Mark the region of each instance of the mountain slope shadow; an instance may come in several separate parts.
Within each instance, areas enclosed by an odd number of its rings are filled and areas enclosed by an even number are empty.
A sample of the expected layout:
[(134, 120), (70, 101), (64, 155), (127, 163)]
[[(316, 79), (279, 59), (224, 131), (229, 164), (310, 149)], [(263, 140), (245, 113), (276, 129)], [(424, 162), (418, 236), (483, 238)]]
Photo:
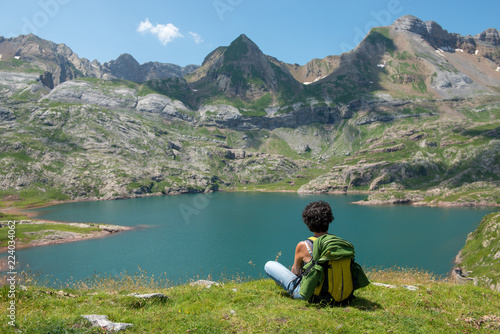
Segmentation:
[(338, 67), (331, 72), (327, 77), (310, 85), (321, 87), (326, 96), (332, 96), (336, 101), (349, 102), (359, 97), (360, 93), (366, 93), (383, 89), (380, 83), (380, 73), (384, 70), (382, 66), (384, 56), (388, 53), (393, 54), (396, 48), (394, 41), (390, 37), (388, 28), (383, 27), (379, 28), (373, 28), (370, 32), (355, 49), (340, 56), (340, 62)]

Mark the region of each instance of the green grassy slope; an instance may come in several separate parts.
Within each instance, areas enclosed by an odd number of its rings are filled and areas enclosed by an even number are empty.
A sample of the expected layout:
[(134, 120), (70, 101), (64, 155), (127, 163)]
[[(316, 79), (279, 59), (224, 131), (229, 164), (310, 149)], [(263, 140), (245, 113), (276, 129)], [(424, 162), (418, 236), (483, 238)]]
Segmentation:
[(495, 212), (484, 217), (477, 229), (468, 236), (467, 241), (464, 247), (461, 251), (458, 257), (459, 262), (458, 265), (462, 266), (463, 271), (468, 272), (468, 277), (473, 279), (477, 284), (500, 291), (500, 212)]
[[(105, 333), (102, 329), (91, 328), (89, 323), (80, 316), (87, 314), (98, 314), (107, 315), (111, 321), (134, 324), (123, 333), (363, 333), (473, 333), (494, 332), (500, 328), (500, 293), (471, 285), (457, 285), (453, 283), (435, 279), (427, 274), (419, 271), (394, 269), (385, 271), (375, 271), (368, 273), (372, 281), (388, 283), (394, 287), (371, 285), (356, 292), (357, 297), (349, 307), (320, 307), (289, 298), (269, 279), (247, 281), (231, 280), (209, 288), (198, 286), (184, 285), (169, 287), (168, 283), (160, 279), (150, 279), (143, 273), (116, 279), (104, 278), (79, 283), (78, 288), (57, 290), (35, 283), (27, 285), (27, 289), (18, 291), (16, 295), (16, 328), (9, 326), (6, 317), (0, 325), (2, 333)], [(160, 292), (170, 297), (165, 300), (142, 300), (127, 295), (136, 292), (145, 293)], [(8, 285), (0, 290), (2, 309), (6, 309), (10, 302)], [(406, 289), (407, 285), (415, 286), (416, 290)]]

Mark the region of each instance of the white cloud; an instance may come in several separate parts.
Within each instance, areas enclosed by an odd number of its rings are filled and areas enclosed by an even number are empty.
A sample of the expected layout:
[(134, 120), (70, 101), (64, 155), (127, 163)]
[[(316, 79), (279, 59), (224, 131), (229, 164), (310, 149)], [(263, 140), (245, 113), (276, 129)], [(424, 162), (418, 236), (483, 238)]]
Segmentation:
[(140, 23), (137, 31), (144, 34), (148, 32), (158, 37), (158, 38), (163, 45), (165, 45), (170, 42), (174, 39), (184, 37), (179, 31), (179, 28), (170, 23), (165, 25), (161, 24), (153, 25), (147, 17), (146, 20)]
[(200, 44), (202, 41), (203, 43), (203, 41), (202, 37), (198, 34), (193, 32), (189, 32), (189, 33), (192, 37), (194, 40), (196, 44)]

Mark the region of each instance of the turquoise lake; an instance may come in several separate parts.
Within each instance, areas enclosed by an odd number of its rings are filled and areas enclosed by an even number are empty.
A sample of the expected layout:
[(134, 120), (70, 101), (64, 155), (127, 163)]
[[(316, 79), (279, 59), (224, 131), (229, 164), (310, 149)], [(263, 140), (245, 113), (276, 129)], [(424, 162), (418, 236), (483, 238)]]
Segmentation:
[(361, 206), (350, 203), (365, 197), (356, 195), (300, 195), (293, 193), (221, 193), (154, 197), (125, 200), (69, 203), (37, 210), (38, 218), (58, 221), (103, 223), (137, 227), (131, 231), (121, 232), (105, 238), (17, 250), (18, 269), (30, 269), (61, 283), (86, 278), (96, 274), (107, 275), (133, 274), (141, 270), (150, 275), (166, 277), (174, 284), (185, 282), (191, 279), (250, 277), (264, 277), (263, 267), (266, 261), (277, 259), (288, 267), (292, 265), (296, 243), (311, 235), (301, 219), (302, 210), (310, 201), (325, 200), (332, 206), (335, 219), (328, 231), (353, 243), (356, 250), (356, 261), (365, 267), (415, 267), (445, 276), (452, 268), (454, 258), (465, 242), (467, 234), (475, 230), (483, 216), (495, 210), (467, 208), (440, 208), (401, 206)]

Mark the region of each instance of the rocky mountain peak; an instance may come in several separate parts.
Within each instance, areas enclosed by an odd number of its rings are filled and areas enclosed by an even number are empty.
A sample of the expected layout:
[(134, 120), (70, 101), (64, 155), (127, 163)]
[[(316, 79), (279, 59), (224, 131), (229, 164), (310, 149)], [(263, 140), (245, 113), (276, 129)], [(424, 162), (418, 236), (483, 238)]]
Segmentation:
[(32, 34), (27, 35), (21, 35), (17, 37), (5, 39), (5, 38), (0, 39), (0, 53), (3, 54), (4, 59), (17, 57), (17, 59), (24, 58), (22, 59), (30, 60), (34, 57), (40, 57), (44, 55), (48, 57), (53, 57), (58, 45), (52, 42), (43, 40)]
[(426, 31), (423, 21), (416, 17), (411, 15), (407, 15), (399, 18), (392, 24), (395, 30), (399, 30), (411, 32), (421, 35), (425, 33)]
[(243, 33), (226, 47), (220, 47), (211, 52), (205, 59), (201, 68), (190, 75), (187, 80), (192, 83), (195, 89), (205, 89), (209, 86), (218, 91), (231, 98), (238, 97), (244, 100), (256, 100), (269, 92), (273, 94), (279, 94), (282, 86), (291, 87), (291, 89), (300, 89), (301, 84), (294, 79), (286, 67), (282, 66), (277, 62), (272, 60), (272, 57), (265, 55), (255, 43)]
[(224, 52), (224, 63), (235, 62), (241, 63), (248, 62), (261, 62), (267, 60), (265, 56), (257, 45), (245, 35), (243, 33), (229, 45)]
[(407, 15), (396, 20), (391, 26), (395, 31), (404, 32), (408, 32), (419, 36), (436, 49), (440, 49), (447, 48), (452, 50), (459, 49), (472, 54), (478, 51), (484, 56), (498, 63), (500, 58), (498, 55), (498, 47), (500, 47), (500, 35), (497, 29), (490, 28), (481, 33), (474, 36), (465, 36), (455, 33), (450, 33), (444, 29), (437, 23), (433, 21), (423, 21), (411, 15)]
[(116, 60), (112, 60), (109, 62), (103, 64), (103, 67), (106, 69), (114, 76), (121, 79), (125, 79), (133, 81), (140, 82), (144, 75), (141, 66), (134, 57), (126, 53), (119, 56)]
[(189, 65), (185, 67), (169, 63), (149, 62), (141, 64), (131, 55), (127, 53), (121, 55), (115, 60), (103, 64), (103, 69), (111, 76), (119, 79), (123, 79), (138, 82), (143, 82), (158, 79), (163, 79), (175, 77), (182, 77), (186, 74), (195, 70), (200, 66), (194, 65)]
[(441, 46), (448, 46), (449, 43), (456, 39), (454, 35), (449, 33), (440, 26), (437, 22), (433, 21), (427, 21), (425, 22), (414, 16), (408, 15), (400, 18), (395, 21), (392, 25), (394, 30), (405, 31), (413, 33), (421, 36), (425, 39), (434, 44)]
[(483, 32), (474, 36), (474, 40), (475, 39), (480, 42), (483, 42), (488, 45), (494, 47), (500, 47), (500, 34), (498, 30), (494, 28), (489, 28)]
[(444, 46), (448, 46), (452, 47), (461, 45), (455, 45), (455, 44), (465, 42), (482, 44), (491, 47), (500, 47), (500, 34), (498, 30), (494, 28), (490, 28), (481, 33), (474, 36), (464, 36), (454, 33), (450, 33), (444, 29), (437, 23), (434, 21), (427, 21), (425, 22), (414, 16), (410, 15), (406, 15), (396, 20), (391, 26), (397, 31), (405, 31), (419, 35), (429, 42), (434, 46), (440, 47)]
[(125, 54), (121, 54), (116, 60), (110, 62), (127, 64), (134, 66), (138, 66), (139, 64), (135, 58), (131, 55), (127, 53), (123, 53)]
[(87, 59), (80, 59), (70, 48), (63, 44), (57, 44), (53, 42), (42, 39), (37, 36), (32, 34), (28, 34), (12, 38), (0, 40), (0, 54), (3, 54), (2, 60), (16, 59), (22, 62), (21, 68), (27, 70), (29, 67), (33, 69), (45, 71), (41, 78), (42, 83), (48, 87), (51, 88), (65, 81), (73, 79), (80, 76), (92, 76), (95, 70)]

